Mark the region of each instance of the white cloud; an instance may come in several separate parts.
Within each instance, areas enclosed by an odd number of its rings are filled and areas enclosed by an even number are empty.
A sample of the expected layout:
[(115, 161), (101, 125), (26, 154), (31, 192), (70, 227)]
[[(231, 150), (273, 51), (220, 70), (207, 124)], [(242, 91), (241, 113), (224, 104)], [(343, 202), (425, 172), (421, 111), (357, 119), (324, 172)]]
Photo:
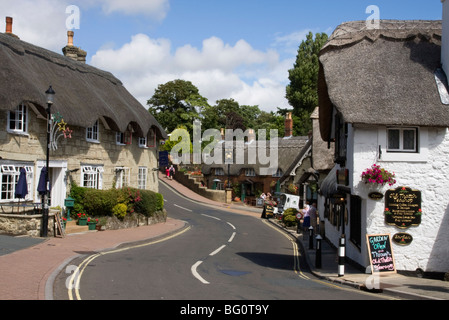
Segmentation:
[(131, 93), (143, 104), (151, 97), (158, 85), (177, 79), (184, 79), (192, 82), (208, 100), (210, 104), (215, 104), (216, 100), (232, 98), (242, 105), (258, 105), (264, 111), (276, 111), (278, 107), (287, 107), (288, 105), (284, 97), (287, 78), (288, 65), (291, 66), (292, 61), (279, 61), (279, 56), (273, 49), (265, 52), (253, 49), (246, 41), (241, 40), (233, 45), (227, 44), (217, 37), (212, 37), (204, 40), (200, 49), (189, 45), (174, 49), (168, 39), (153, 39), (143, 34), (139, 34), (132, 37), (130, 42), (117, 49), (101, 49), (92, 57), (91, 64), (99, 68), (110, 71), (120, 79)]

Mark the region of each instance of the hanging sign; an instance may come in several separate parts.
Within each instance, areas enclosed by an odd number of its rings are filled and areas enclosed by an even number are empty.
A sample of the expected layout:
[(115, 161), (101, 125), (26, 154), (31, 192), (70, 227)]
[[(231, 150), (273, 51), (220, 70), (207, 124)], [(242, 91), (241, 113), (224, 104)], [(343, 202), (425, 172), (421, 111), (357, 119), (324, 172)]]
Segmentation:
[(372, 235), (366, 235), (370, 261), (371, 267), (372, 272), (389, 273), (396, 272), (391, 243), (390, 234), (374, 234)]
[(392, 239), (396, 244), (401, 245), (403, 246), (408, 245), (413, 241), (413, 239), (412, 235), (405, 233), (398, 233), (393, 235)]
[(421, 192), (418, 190), (413, 190), (407, 187), (397, 187), (399, 188), (387, 190), (385, 194), (385, 208), (384, 212), (385, 216), (385, 222), (390, 225), (394, 225), (400, 228), (407, 228), (411, 226), (418, 226), (421, 222), (421, 217), (422, 213), (421, 208)]

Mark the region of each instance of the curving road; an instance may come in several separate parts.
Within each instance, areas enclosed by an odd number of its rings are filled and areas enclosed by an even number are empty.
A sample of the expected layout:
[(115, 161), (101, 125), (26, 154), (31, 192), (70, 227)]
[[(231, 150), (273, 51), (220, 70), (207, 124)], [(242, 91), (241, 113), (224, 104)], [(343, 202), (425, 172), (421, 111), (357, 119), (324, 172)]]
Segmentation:
[(341, 287), (317, 279), (305, 271), (295, 240), (263, 219), (227, 212), (220, 208), (215, 208), (197, 203), (185, 198), (161, 183), (160, 191), (164, 196), (166, 209), (170, 217), (186, 221), (189, 227), (168, 237), (99, 254), (93, 253), (70, 263), (78, 271), (73, 273), (75, 281), (72, 290), (66, 273), (62, 273), (55, 281), (55, 299), (108, 300), (291, 300), (318, 299), (377, 299), (381, 297), (345, 287)]

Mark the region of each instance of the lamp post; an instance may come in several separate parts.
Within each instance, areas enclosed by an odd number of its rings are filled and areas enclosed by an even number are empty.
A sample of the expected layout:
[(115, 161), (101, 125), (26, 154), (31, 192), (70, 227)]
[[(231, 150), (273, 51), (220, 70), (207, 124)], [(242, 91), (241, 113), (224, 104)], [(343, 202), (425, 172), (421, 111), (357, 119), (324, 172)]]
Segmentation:
[(51, 107), (54, 101), (55, 92), (51, 85), (45, 93), (47, 102), (47, 136), (46, 159), (45, 186), (46, 191), (42, 199), (43, 219), (42, 233), (42, 237), (47, 237), (48, 229), (48, 223), (49, 209), (48, 205), (49, 193), (49, 157), (50, 143), (51, 143), (50, 139), (50, 135), (52, 124)]
[[(230, 165), (233, 161), (233, 149), (226, 149), (225, 152), (225, 162), (228, 166), (228, 179), (226, 194), (226, 203), (232, 201), (232, 193), (231, 189), (230, 178)], [(231, 193), (231, 194), (227, 194), (230, 193)]]

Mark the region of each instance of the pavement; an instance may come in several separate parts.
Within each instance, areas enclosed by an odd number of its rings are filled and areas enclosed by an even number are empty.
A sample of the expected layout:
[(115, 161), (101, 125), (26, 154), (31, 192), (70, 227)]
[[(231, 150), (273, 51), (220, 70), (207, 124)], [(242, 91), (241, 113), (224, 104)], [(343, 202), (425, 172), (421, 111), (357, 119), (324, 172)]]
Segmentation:
[[(27, 239), (20, 237), (10, 237), (7, 242), (4, 237), (0, 235), (0, 300), (53, 300), (52, 284), (55, 278), (73, 259), (83, 255), (115, 248), (122, 245), (151, 240), (175, 234), (186, 227), (186, 222), (169, 218), (166, 222), (129, 229), (98, 231), (91, 231), (67, 235), (62, 238), (29, 238), (29, 246), (24, 245)], [(378, 277), (364, 272), (346, 263), (343, 276), (338, 276), (338, 260), (337, 250), (324, 240), (321, 243), (321, 265), (317, 263), (316, 242), (313, 249), (309, 249), (309, 236), (301, 233), (297, 233), (296, 229), (285, 229), (274, 219), (267, 220), (296, 239), (301, 248), (311, 272), (320, 279), (340, 285), (346, 285), (363, 290), (370, 290), (374, 292), (385, 292), (401, 299), (424, 300), (449, 300), (449, 282), (441, 280), (423, 278), (396, 273)], [(169, 180), (160, 173), (159, 180), (188, 199), (228, 211), (260, 218), (262, 209), (235, 203), (229, 204), (219, 203), (198, 195), (174, 180)], [(17, 246), (10, 244), (18, 242)]]

